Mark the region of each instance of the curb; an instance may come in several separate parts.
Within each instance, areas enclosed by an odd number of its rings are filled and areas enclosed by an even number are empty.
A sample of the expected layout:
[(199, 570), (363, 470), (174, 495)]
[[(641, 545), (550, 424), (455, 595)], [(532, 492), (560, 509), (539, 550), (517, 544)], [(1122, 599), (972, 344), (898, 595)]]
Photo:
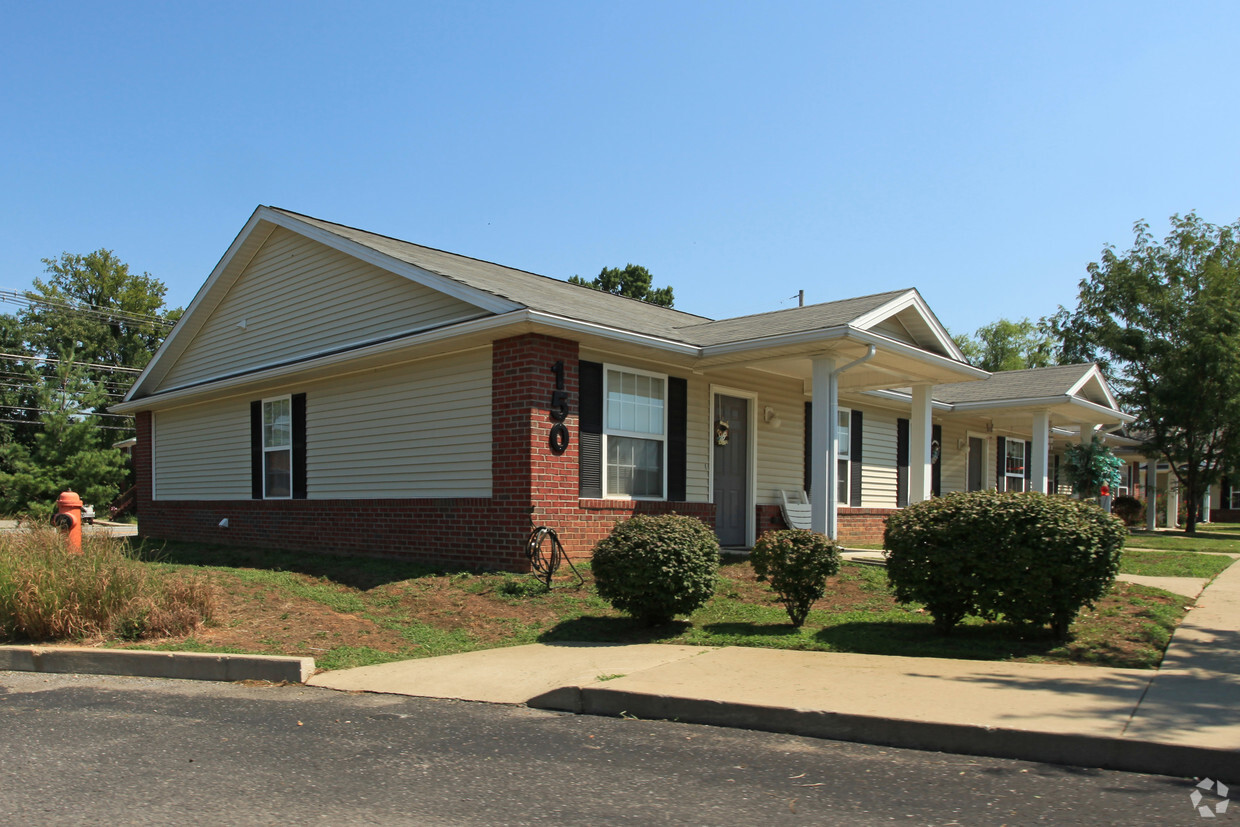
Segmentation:
[(183, 652), (162, 652), (142, 650), (117, 650), (71, 647), (0, 646), (0, 670), (67, 674), (74, 673), (218, 681), (235, 681), (250, 680), (297, 683), (304, 683), (315, 671), (314, 658)]
[(1053, 733), (974, 725), (950, 724), (813, 710), (803, 710), (640, 693), (593, 687), (562, 687), (528, 701), (530, 707), (592, 715), (673, 721), (780, 733), (885, 746), (1183, 777), (1240, 778), (1240, 751), (1068, 733)]

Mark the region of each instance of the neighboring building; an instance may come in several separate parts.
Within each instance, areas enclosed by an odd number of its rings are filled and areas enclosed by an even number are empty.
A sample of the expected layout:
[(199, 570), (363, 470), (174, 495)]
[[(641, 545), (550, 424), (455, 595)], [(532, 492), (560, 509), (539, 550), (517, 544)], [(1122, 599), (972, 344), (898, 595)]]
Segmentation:
[(692, 514), (713, 526), (725, 546), (748, 547), (761, 532), (781, 526), (780, 491), (809, 490), (814, 528), (847, 541), (876, 541), (891, 510), (940, 492), (995, 487), (1008, 490), (1056, 490), (1057, 457), (1069, 440), (1127, 422), (1095, 366), (1079, 365), (991, 375), (969, 365), (915, 288), (730, 319), (713, 320), (268, 207), (257, 209), (122, 404), (112, 409), (136, 414), (140, 532), (143, 536), (415, 557), (471, 565), (520, 569), (531, 525), (552, 526), (570, 552), (585, 552), (618, 521), (639, 512)]

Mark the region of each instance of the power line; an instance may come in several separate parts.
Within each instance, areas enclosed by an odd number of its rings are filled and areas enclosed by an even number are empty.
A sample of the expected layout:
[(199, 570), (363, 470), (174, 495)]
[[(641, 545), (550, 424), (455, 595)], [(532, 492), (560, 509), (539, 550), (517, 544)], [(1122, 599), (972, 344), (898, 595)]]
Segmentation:
[(78, 362), (71, 360), (65, 360), (49, 357), (43, 357), (31, 355), (0, 353), (0, 359), (18, 362), (31, 361), (36, 361), (51, 364), (59, 364), (66, 363), (80, 367), (124, 373), (140, 374), (143, 370), (121, 366), (96, 363)]
[(61, 410), (16, 406), (0, 405), (0, 410), (6, 410), (39, 413), (68, 413), (72, 416), (104, 416), (108, 417), (132, 419), (132, 415), (118, 414), (94, 411), (77, 411), (69, 412)]
[[(0, 418), (0, 423), (8, 423), (24, 425), (44, 426), (47, 424), (39, 420), (30, 420), (8, 419)], [(108, 425), (94, 425), (95, 428), (104, 430), (125, 431), (133, 431), (133, 427), (128, 427)]]
[(162, 317), (120, 310), (102, 305), (95, 305), (84, 302), (76, 305), (42, 298), (32, 297), (29, 292), (22, 293), (14, 290), (0, 289), (0, 303), (5, 301), (29, 307), (39, 305), (55, 309), (95, 316), (110, 321), (130, 322), (140, 324), (149, 324), (171, 328), (175, 323)]

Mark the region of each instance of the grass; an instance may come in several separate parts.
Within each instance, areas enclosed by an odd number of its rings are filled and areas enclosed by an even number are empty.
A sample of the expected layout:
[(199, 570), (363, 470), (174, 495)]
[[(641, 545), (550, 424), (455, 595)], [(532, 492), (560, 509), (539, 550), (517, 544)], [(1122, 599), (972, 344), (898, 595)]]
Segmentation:
[(940, 637), (922, 607), (898, 605), (888, 590), (883, 568), (845, 564), (800, 630), (792, 627), (769, 585), (757, 582), (748, 563), (731, 557), (722, 567), (715, 598), (688, 618), (657, 628), (644, 627), (618, 613), (594, 594), (588, 565), (578, 564), (588, 584), (582, 589), (565, 573), (550, 592), (529, 576), (436, 569), (400, 561), (259, 550), (187, 543), (137, 544), (135, 554), (155, 577), (172, 578), (193, 574), (210, 578), (219, 605), (213, 618), (190, 634), (133, 644), (105, 631), (98, 638), (108, 645), (180, 650), (309, 655), (323, 668), (335, 669), (541, 641), (658, 642), (719, 646), (732, 645), (898, 655), (1085, 663), (1132, 667), (1155, 667), (1184, 609), (1185, 600), (1162, 591), (1121, 583), (1093, 609), (1081, 613), (1068, 643), (1055, 640), (1048, 632), (968, 619), (949, 637)]
[(1170, 551), (1235, 553), (1240, 555), (1240, 524), (1200, 523), (1196, 535), (1188, 535), (1182, 530), (1148, 532), (1142, 529), (1132, 529), (1125, 548)]
[(123, 542), (106, 536), (86, 535), (79, 552), (70, 552), (58, 531), (50, 527), (0, 532), (0, 638), (15, 640), (77, 640), (104, 635), (127, 640), (192, 632), (210, 615), (214, 605), (214, 592), (205, 578), (184, 571), (162, 576), (134, 556)]
[(1178, 552), (1144, 551), (1126, 548), (1122, 556), (1120, 572), (1128, 574), (1162, 577), (1182, 577), (1213, 578), (1234, 562), (1233, 558), (1222, 555), (1205, 555), (1190, 551)]

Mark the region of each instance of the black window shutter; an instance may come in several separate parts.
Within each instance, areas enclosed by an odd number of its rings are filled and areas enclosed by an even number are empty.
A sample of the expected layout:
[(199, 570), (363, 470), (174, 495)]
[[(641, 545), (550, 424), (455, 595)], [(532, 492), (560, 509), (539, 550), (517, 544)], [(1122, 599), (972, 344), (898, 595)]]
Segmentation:
[(1024, 477), (1026, 481), (1025, 490), (1029, 491), (1032, 478), (1032, 441), (1025, 441)]
[(937, 497), (941, 495), (942, 460), (943, 451), (942, 436), (942, 425), (932, 425), (932, 440), (939, 445), (939, 454), (932, 464), (931, 475), (931, 483), (932, 495)]
[(292, 428), (292, 499), (307, 499), (306, 448), (306, 393), (292, 394), (291, 400)]
[(806, 401), (804, 405), (803, 464), (803, 489), (808, 494), (811, 489), (811, 475), (812, 471), (811, 462), (812, 440), (812, 402)]
[(581, 361), (579, 365), (579, 388), (580, 392), (579, 409), (579, 497), (596, 499), (602, 497), (602, 459), (603, 391), (603, 364)]
[(687, 476), (687, 380), (682, 378), (668, 377), (668, 418), (669, 424), (668, 443), (668, 486), (667, 499), (674, 501), (682, 501), (686, 500)]
[(903, 508), (909, 505), (909, 471), (910, 449), (910, 420), (899, 418), (897, 422), (897, 507)]
[(996, 439), (996, 490), (1000, 492), (1006, 491), (1006, 439), (999, 435)]
[(261, 500), (264, 496), (263, 437), (262, 401), (252, 401), (250, 407), (252, 499)]
[(849, 503), (851, 507), (860, 507), (862, 495), (862, 423), (863, 419), (861, 411), (852, 409), (850, 423), (850, 492)]

